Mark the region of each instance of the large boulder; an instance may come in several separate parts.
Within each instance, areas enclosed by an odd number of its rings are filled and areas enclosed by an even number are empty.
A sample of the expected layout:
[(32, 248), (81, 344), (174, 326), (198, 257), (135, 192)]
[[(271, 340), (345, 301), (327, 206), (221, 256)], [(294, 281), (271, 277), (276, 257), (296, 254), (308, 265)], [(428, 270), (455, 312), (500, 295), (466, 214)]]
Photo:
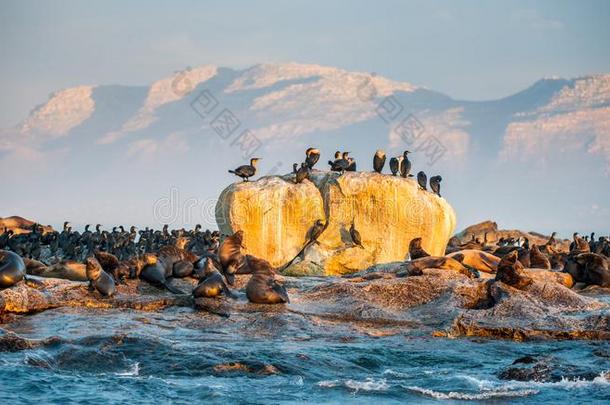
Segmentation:
[[(335, 275), (355, 272), (377, 264), (403, 260), (407, 257), (409, 241), (417, 237), (422, 237), (422, 247), (432, 255), (442, 255), (448, 240), (455, 228), (456, 220), (453, 208), (442, 198), (419, 188), (415, 180), (374, 173), (350, 172), (340, 175), (336, 173), (315, 171), (309, 179), (300, 184), (294, 184), (293, 175), (264, 177), (255, 182), (232, 184), (221, 193), (216, 209), (216, 217), (220, 231), (227, 234), (240, 230), (244, 230), (244, 244), (246, 252), (266, 259), (278, 267), (286, 264), (306, 246), (303, 256), (305, 273)], [(306, 247), (309, 231), (317, 219), (329, 223), (317, 242)], [(356, 246), (352, 242), (349, 231), (352, 222), (360, 233), (363, 247)]]

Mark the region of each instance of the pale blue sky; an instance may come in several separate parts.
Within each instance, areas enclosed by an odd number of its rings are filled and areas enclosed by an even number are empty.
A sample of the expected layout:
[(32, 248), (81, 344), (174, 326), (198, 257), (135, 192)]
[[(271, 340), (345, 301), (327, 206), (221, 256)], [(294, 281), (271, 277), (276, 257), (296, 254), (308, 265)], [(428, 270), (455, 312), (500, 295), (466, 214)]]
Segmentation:
[(0, 1), (0, 123), (0, 127), (8, 127), (22, 120), (34, 105), (44, 102), (51, 91), (81, 84), (146, 84), (187, 66), (206, 64), (240, 68), (263, 62), (283, 62), (292, 61), (336, 66), (350, 70), (375, 72), (393, 79), (411, 82), (463, 99), (492, 99), (509, 95), (528, 86), (541, 77), (556, 75), (566, 77), (610, 71), (610, 1), (329, 1), (98, 1)]

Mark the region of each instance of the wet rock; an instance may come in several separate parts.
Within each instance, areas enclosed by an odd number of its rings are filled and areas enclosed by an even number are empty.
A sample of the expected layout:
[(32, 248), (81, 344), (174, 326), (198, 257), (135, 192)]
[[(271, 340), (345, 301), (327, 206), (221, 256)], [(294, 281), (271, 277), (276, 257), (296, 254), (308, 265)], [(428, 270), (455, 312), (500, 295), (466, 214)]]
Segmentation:
[(15, 352), (50, 345), (58, 342), (60, 339), (55, 337), (51, 337), (46, 339), (26, 339), (12, 332), (4, 331), (0, 329), (0, 352)]
[[(114, 308), (127, 308), (150, 311), (170, 306), (192, 306), (192, 298), (188, 295), (175, 295), (155, 288), (137, 280), (130, 280), (124, 285), (117, 286), (117, 295), (111, 298), (104, 298), (99, 293), (88, 291), (86, 283), (52, 278), (38, 278), (36, 288), (32, 284), (20, 283), (12, 287), (0, 291), (0, 317), (12, 314), (23, 314), (34, 313), (49, 309), (61, 307)], [(183, 285), (192, 286), (193, 282), (180, 280)]]
[(570, 380), (581, 380), (590, 381), (599, 376), (600, 372), (587, 370), (581, 367), (569, 364), (563, 364), (559, 359), (552, 356), (525, 356), (514, 361), (511, 366), (505, 368), (498, 373), (498, 377), (503, 380), (543, 382), (558, 382), (565, 379)]
[(450, 334), (454, 336), (478, 336), (518, 340), (535, 339), (610, 339), (610, 314), (607, 309), (607, 305), (594, 299), (582, 296), (557, 283), (545, 283), (535, 282), (524, 291), (516, 289), (500, 282), (494, 282), (488, 289), (495, 305), (488, 309), (463, 311), (454, 321)]

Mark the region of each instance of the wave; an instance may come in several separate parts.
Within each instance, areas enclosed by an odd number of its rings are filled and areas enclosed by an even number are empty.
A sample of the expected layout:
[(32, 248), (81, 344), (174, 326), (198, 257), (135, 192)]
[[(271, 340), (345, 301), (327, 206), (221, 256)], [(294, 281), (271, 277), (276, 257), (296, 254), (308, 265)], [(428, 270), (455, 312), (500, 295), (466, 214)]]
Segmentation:
[(124, 372), (120, 372), (114, 373), (118, 376), (139, 376), (140, 369), (139, 364), (137, 361), (130, 369)]
[(585, 388), (596, 385), (610, 385), (610, 371), (604, 371), (594, 378), (589, 380), (581, 378), (570, 378), (562, 377), (560, 381), (550, 382), (522, 381), (505, 381), (501, 382), (481, 379), (475, 377), (464, 375), (460, 375), (459, 377), (468, 381), (475, 385), (481, 390), (485, 390), (501, 388), (507, 389), (524, 388), (551, 388), (576, 389)]
[(470, 393), (456, 392), (452, 391), (447, 393), (415, 386), (404, 387), (410, 391), (437, 399), (447, 399), (470, 400), (482, 400), (515, 397), (523, 397), (537, 394), (539, 390), (529, 389), (513, 391), (506, 389), (476, 393)]
[(344, 380), (329, 380), (321, 381), (317, 383), (318, 386), (326, 388), (343, 387), (353, 390), (356, 392), (361, 391), (385, 391), (390, 388), (385, 379), (376, 380), (372, 378), (368, 378), (363, 381), (354, 380), (350, 379)]

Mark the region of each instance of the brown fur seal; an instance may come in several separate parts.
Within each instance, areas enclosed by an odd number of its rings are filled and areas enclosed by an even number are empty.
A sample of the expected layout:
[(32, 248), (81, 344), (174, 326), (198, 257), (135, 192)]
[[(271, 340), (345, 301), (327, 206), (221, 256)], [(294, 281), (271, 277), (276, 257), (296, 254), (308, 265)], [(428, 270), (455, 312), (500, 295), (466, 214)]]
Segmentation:
[(610, 287), (610, 266), (608, 258), (598, 254), (592, 253), (584, 253), (576, 255), (571, 255), (566, 259), (565, 271), (571, 275), (575, 282), (582, 282), (589, 285), (591, 284), (598, 285), (602, 287)]
[(60, 262), (50, 266), (42, 273), (37, 275), (46, 278), (57, 278), (69, 280), (74, 281), (88, 281), (86, 273), (86, 265), (82, 263), (71, 260), (64, 260)]
[(589, 243), (582, 238), (576, 234), (574, 236), (574, 240), (570, 248), (570, 253), (578, 254), (581, 253), (588, 253), (590, 252), (590, 248)]
[(146, 254), (144, 259), (145, 263), (138, 277), (159, 288), (164, 288), (175, 294), (184, 294), (184, 292), (177, 288), (172, 286), (168, 281), (168, 277), (171, 277), (171, 270), (168, 270), (168, 267), (155, 256), (150, 254)]
[(517, 251), (514, 251), (503, 257), (500, 262), (497, 270), (495, 280), (499, 281), (518, 289), (523, 289), (533, 283), (533, 280), (525, 274), (523, 266), (518, 260), (518, 255)]
[(183, 278), (189, 276), (193, 273), (194, 264), (199, 258), (192, 253), (178, 246), (162, 246), (157, 253), (158, 260), (166, 267), (166, 271), (169, 276), (179, 278)]
[(221, 270), (230, 285), (234, 284), (235, 275), (244, 263), (244, 255), (242, 254), (243, 242), (243, 231), (239, 230), (232, 235), (224, 239), (219, 248), (218, 254), (218, 258), (221, 265)]
[(118, 283), (121, 277), (119, 273), (120, 266), (120, 262), (116, 256), (112, 254), (105, 252), (98, 251), (93, 254), (101, 266), (103, 270), (112, 275), (116, 283)]
[(422, 258), (416, 259), (405, 263), (405, 269), (397, 273), (398, 278), (399, 277), (421, 275), (423, 274), (422, 270), (432, 268), (456, 271), (472, 279), (474, 276), (469, 270), (456, 259), (448, 257), (442, 257), (428, 256)]
[(549, 258), (543, 253), (539, 250), (538, 246), (534, 244), (531, 248), (529, 254), (529, 267), (532, 268), (546, 269), (549, 270), (551, 269), (551, 264)]
[(86, 272), (89, 283), (89, 287), (90, 291), (96, 290), (104, 296), (109, 297), (115, 294), (115, 282), (112, 276), (103, 270), (103, 268), (95, 257), (90, 256), (85, 259)]
[(246, 255), (246, 263), (243, 271), (252, 275), (246, 286), (246, 294), (250, 302), (261, 304), (269, 304), (290, 303), (286, 288), (276, 279), (276, 274), (270, 263), (265, 260), (250, 255)]
[(20, 256), (13, 252), (5, 250), (0, 250), (0, 288), (9, 288), (25, 278), (26, 272), (26, 267), (23, 260)]
[(207, 258), (205, 265), (204, 275), (200, 283), (194, 288), (192, 293), (195, 298), (203, 297), (208, 298), (215, 298), (223, 293), (227, 296), (235, 299), (236, 297), (226, 284), (223, 275), (215, 268), (211, 258)]
[(430, 256), (421, 246), (422, 239), (423, 238), (419, 237), (410, 241), (409, 246), (409, 255), (411, 260), (419, 259), (420, 258)]
[(48, 267), (45, 263), (33, 259), (23, 258), (24, 262), (26, 266), (26, 273), (32, 275), (39, 275), (47, 271)]
[(463, 254), (463, 260), (458, 260), (464, 265), (486, 273), (495, 273), (501, 259), (489, 253), (478, 250), (471, 249), (467, 249), (451, 253), (448, 257), (456, 258), (456, 255)]

